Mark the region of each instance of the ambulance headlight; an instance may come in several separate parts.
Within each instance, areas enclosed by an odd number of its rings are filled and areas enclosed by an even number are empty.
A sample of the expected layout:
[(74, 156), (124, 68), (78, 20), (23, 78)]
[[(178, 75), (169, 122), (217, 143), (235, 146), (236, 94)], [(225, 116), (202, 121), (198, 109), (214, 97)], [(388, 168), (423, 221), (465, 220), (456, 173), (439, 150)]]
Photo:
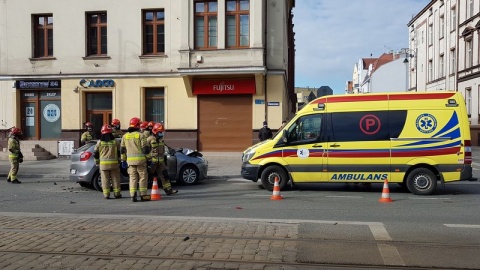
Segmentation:
[(256, 152), (253, 150), (248, 150), (250, 151), (245, 152), (242, 157), (242, 162), (247, 162), (254, 156)]

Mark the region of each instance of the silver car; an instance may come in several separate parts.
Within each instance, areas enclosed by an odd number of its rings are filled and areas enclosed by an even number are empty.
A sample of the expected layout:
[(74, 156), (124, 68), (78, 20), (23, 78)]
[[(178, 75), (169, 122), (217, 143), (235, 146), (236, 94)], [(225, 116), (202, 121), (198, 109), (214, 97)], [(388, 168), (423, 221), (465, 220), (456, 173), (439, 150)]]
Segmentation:
[[(207, 178), (208, 165), (208, 161), (203, 157), (201, 153), (187, 148), (180, 148), (174, 149), (167, 146), (165, 148), (166, 163), (170, 180), (183, 185), (191, 185)], [(73, 152), (71, 156), (70, 175), (70, 181), (79, 183), (83, 187), (92, 187), (99, 191), (102, 191), (99, 169), (95, 164), (93, 153), (95, 145), (97, 141), (90, 141)], [(126, 169), (120, 168), (122, 184), (129, 184), (129, 179), (128, 174)], [(153, 180), (153, 175), (149, 174), (149, 182)]]

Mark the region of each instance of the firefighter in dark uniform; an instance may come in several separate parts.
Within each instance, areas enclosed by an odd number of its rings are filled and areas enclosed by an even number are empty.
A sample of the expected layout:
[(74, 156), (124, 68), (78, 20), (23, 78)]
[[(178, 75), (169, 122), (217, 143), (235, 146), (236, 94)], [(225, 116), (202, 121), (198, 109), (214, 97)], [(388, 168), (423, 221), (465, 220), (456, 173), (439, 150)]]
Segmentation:
[(139, 131), (141, 119), (135, 117), (130, 120), (128, 129), (126, 134), (123, 135), (121, 142), (121, 152), (122, 168), (128, 168), (129, 180), (130, 178), (129, 186), (130, 194), (133, 202), (137, 202), (137, 183), (139, 187), (140, 199), (142, 201), (149, 201), (151, 196), (147, 195), (148, 189), (148, 180), (147, 165), (150, 161), (150, 149), (147, 144), (146, 138)]
[(120, 144), (115, 138), (113, 134), (113, 128), (109, 125), (103, 125), (101, 129), (101, 139), (97, 143), (94, 149), (94, 157), (96, 165), (100, 167), (101, 180), (102, 184), (102, 188), (105, 199), (110, 199), (110, 187), (113, 186), (114, 198), (118, 199), (122, 197), (121, 194), (120, 175), (119, 160)]
[(81, 135), (81, 145), (83, 145), (87, 142), (95, 139), (95, 135), (93, 131), (93, 125), (91, 122), (87, 122), (85, 123), (85, 127), (86, 131)]
[(156, 123), (152, 129), (152, 133), (147, 139), (147, 143), (151, 149), (150, 155), (152, 160), (152, 164), (150, 170), (154, 174), (156, 173), (160, 179), (162, 187), (167, 195), (171, 195), (177, 193), (177, 190), (172, 189), (171, 184), (168, 178), (168, 172), (164, 160), (165, 144), (163, 138), (164, 132), (164, 128), (162, 123)]
[(121, 130), (121, 123), (119, 119), (113, 119), (111, 125), (111, 126), (113, 129), (112, 135), (113, 134), (115, 138), (122, 138), (123, 134), (123, 132)]
[(19, 138), (22, 134), (21, 129), (14, 127), (10, 131), (8, 142), (9, 159), (11, 166), (9, 173), (7, 177), (7, 182), (11, 182), (13, 184), (19, 184), (22, 182), (18, 180), (17, 175), (19, 168), (19, 163), (23, 163), (23, 155), (20, 149), (20, 145)]

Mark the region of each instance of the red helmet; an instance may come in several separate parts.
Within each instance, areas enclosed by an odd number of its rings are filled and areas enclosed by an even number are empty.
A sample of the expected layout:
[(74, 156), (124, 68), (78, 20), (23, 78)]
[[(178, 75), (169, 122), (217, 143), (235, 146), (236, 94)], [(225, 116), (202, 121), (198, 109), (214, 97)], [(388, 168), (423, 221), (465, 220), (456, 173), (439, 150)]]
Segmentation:
[(13, 127), (10, 131), (10, 134), (17, 136), (22, 135), (22, 132), (20, 128)]
[(85, 125), (85, 127), (93, 127), (93, 124), (90, 122), (86, 122)]
[(113, 119), (111, 125), (114, 126), (120, 125), (120, 120), (118, 119)]
[(131, 119), (129, 123), (129, 127), (138, 128), (140, 127), (140, 124), (141, 120), (137, 117), (135, 117)]
[(102, 126), (101, 130), (101, 134), (108, 134), (113, 132), (113, 130), (111, 126), (107, 124), (106, 124)]
[(146, 129), (148, 125), (148, 122), (147, 121), (143, 121), (140, 125), (140, 129)]
[(156, 135), (159, 132), (163, 132), (165, 131), (164, 127), (162, 123), (157, 123), (153, 126), (152, 131), (152, 133)]
[(147, 127), (150, 129), (152, 129), (155, 123), (153, 121), (149, 121), (151, 122), (148, 122)]

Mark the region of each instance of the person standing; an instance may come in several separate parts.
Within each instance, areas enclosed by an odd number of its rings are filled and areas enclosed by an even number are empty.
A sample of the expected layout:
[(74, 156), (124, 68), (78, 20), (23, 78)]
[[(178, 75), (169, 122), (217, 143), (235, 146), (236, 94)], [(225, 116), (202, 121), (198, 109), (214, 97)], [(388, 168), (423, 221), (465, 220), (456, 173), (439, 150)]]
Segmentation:
[(121, 192), (119, 160), (120, 144), (115, 138), (113, 134), (113, 128), (109, 125), (102, 125), (101, 132), (101, 139), (97, 143), (94, 149), (94, 157), (96, 165), (100, 167), (101, 178), (103, 194), (106, 199), (110, 199), (110, 187), (113, 186), (114, 198), (118, 199), (122, 197)]
[(18, 180), (17, 175), (19, 168), (19, 163), (23, 163), (23, 155), (21, 151), (20, 146), (19, 138), (22, 134), (21, 129), (14, 127), (10, 131), (8, 142), (9, 159), (11, 166), (9, 173), (7, 177), (7, 182), (11, 182), (13, 184), (19, 184), (22, 182)]
[(121, 123), (119, 119), (113, 119), (111, 125), (111, 126), (113, 129), (112, 135), (113, 134), (115, 138), (122, 138), (123, 134), (121, 130)]
[(263, 127), (259, 130), (258, 137), (260, 141), (264, 141), (268, 139), (271, 139), (273, 135), (271, 130), (268, 126), (267, 122), (265, 120), (263, 123)]
[(147, 124), (147, 126), (144, 130), (143, 133), (146, 138), (147, 138), (152, 134), (152, 130), (155, 123), (153, 121), (149, 121)]
[(155, 174), (159, 177), (162, 185), (163, 190), (165, 191), (166, 195), (170, 195), (174, 194), (179, 191), (172, 189), (170, 180), (168, 178), (168, 171), (164, 161), (164, 157), (165, 145), (163, 138), (164, 138), (164, 126), (160, 123), (153, 124), (152, 133), (147, 139), (147, 143), (151, 149), (150, 155), (152, 160), (150, 171)]
[(139, 187), (140, 199), (142, 201), (149, 201), (151, 196), (147, 195), (148, 187), (147, 163), (150, 162), (150, 148), (147, 144), (146, 138), (139, 132), (141, 119), (135, 117), (130, 120), (128, 129), (126, 134), (123, 135), (121, 142), (121, 154), (122, 168), (128, 168), (127, 171), (129, 175), (129, 188), (131, 197), (133, 202), (137, 202), (137, 183)]
[(81, 135), (81, 145), (83, 145), (87, 142), (95, 139), (95, 135), (93, 131), (93, 125), (91, 122), (87, 122), (85, 123), (85, 127), (86, 131)]

